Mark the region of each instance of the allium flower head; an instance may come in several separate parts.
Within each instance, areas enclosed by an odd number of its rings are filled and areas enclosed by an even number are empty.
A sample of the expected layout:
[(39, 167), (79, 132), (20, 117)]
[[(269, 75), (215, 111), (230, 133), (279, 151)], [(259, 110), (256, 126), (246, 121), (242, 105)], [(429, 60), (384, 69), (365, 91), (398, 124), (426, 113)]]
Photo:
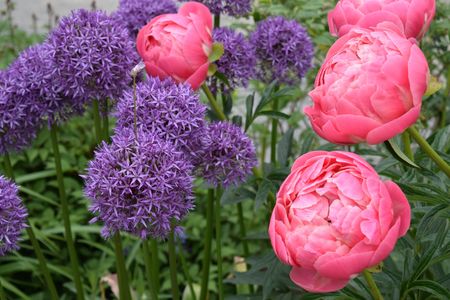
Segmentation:
[(148, 237), (161, 238), (165, 237), (170, 230), (171, 219), (179, 220), (183, 218), (193, 206), (192, 187), (192, 165), (184, 159), (183, 153), (177, 150), (171, 142), (162, 140), (156, 135), (138, 130), (136, 137), (132, 129), (122, 129), (114, 135), (110, 145), (105, 143), (96, 151), (94, 160), (90, 162), (85, 178), (85, 195), (93, 201), (90, 210), (97, 215), (91, 222), (104, 221), (103, 237), (108, 237), (120, 230), (128, 232), (144, 239)]
[[(179, 149), (187, 154), (189, 158), (195, 157), (198, 150), (201, 146), (201, 142), (206, 126), (204, 122), (206, 107), (199, 102), (199, 96), (192, 90), (188, 84), (176, 84), (171, 79), (163, 80), (151, 77), (147, 80), (136, 85), (136, 126), (142, 130), (155, 133), (162, 139), (170, 141)], [(118, 101), (116, 114), (117, 120), (117, 131), (119, 132), (126, 128), (134, 128), (134, 101), (133, 88), (124, 92), (123, 97)]]
[[(250, 13), (252, 9), (252, 0), (198, 0), (198, 2), (202, 3), (208, 7), (213, 14), (225, 14), (236, 17), (244, 16)], [(187, 1), (189, 0), (184, 0)]]
[(162, 14), (173, 13), (177, 13), (177, 8), (175, 4), (172, 0), (120, 0), (118, 10), (111, 16), (127, 28), (130, 36), (134, 39), (137, 35), (139, 30), (153, 18)]
[[(255, 50), (250, 42), (246, 39), (242, 33), (239, 33), (229, 28), (222, 27), (224, 28), (218, 28), (213, 31), (213, 40), (216, 42), (222, 43), (224, 47), (224, 54), (216, 63), (219, 72), (225, 75), (229, 82), (231, 88), (235, 88), (239, 86), (247, 86), (249, 79), (254, 77), (256, 61)], [(226, 90), (226, 86), (222, 86), (222, 90)]]
[(283, 83), (292, 84), (296, 82), (304, 76), (311, 66), (314, 52), (313, 44), (306, 30), (298, 23), (294, 20), (288, 20), (280, 16), (276, 17), (270, 17), (258, 24), (250, 39), (256, 50), (257, 64), (258, 64), (257, 71), (258, 78), (266, 82), (270, 82), (276, 79)]
[(58, 27), (50, 33), (48, 41), (52, 48), (51, 54), (54, 58), (61, 86), (67, 96), (82, 97), (87, 100), (96, 99), (117, 98), (122, 94), (122, 90), (127, 87), (131, 80), (129, 72), (138, 61), (137, 54), (126, 29), (121, 26), (112, 18), (101, 11), (89, 11), (81, 9), (72, 12), (70, 16), (62, 18)]
[(0, 154), (4, 154), (7, 152), (13, 152), (22, 150), (29, 146), (36, 136), (40, 123), (40, 117), (38, 113), (39, 108), (36, 97), (28, 95), (21, 86), (22, 78), (21, 70), (17, 70), (13, 64), (8, 70), (0, 71)]
[(19, 249), (18, 242), (22, 231), (26, 226), (25, 221), (26, 223), (27, 212), (21, 200), (18, 196), (18, 188), (13, 182), (0, 175), (0, 256), (4, 256), (8, 252)]
[(245, 181), (246, 177), (251, 173), (251, 169), (257, 165), (256, 153), (253, 143), (249, 137), (245, 135), (240, 128), (233, 124), (228, 122), (217, 122), (209, 125), (205, 139), (205, 147), (200, 166), (198, 171), (208, 183), (216, 187), (220, 185), (226, 187), (239, 184)]

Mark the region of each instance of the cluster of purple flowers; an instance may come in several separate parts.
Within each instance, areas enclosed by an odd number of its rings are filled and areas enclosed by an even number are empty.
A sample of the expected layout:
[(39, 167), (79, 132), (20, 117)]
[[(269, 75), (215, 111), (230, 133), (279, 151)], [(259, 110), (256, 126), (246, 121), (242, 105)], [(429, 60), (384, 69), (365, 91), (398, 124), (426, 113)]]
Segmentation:
[(18, 195), (18, 188), (13, 182), (0, 175), (0, 256), (4, 256), (8, 252), (18, 249), (18, 242), (22, 231), (26, 226), (27, 211)]
[[(197, 1), (207, 6), (213, 14), (225, 14), (230, 16), (239, 17), (247, 15), (251, 12), (252, 8), (252, 0), (199, 0)], [(183, 1), (189, 1), (185, 0)]]

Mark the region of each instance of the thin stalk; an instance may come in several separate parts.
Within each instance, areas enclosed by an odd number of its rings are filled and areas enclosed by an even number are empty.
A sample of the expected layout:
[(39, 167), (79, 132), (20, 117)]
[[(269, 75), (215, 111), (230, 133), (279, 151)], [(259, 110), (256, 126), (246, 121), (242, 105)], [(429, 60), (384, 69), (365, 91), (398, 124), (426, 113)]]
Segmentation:
[(404, 147), (404, 151), (408, 158), (412, 161), (414, 161), (414, 156), (412, 151), (411, 146), (410, 136), (408, 132), (403, 132), (402, 135), (402, 139)]
[(157, 290), (155, 284), (155, 279), (154, 275), (155, 275), (152, 270), (152, 264), (151, 257), (157, 253), (151, 253), (149, 248), (148, 241), (144, 239), (142, 243), (143, 247), (143, 251), (144, 261), (146, 269), (147, 274), (147, 278), (149, 286), (150, 293), (151, 295), (151, 299), (155, 300), (159, 299), (158, 298)]
[(212, 109), (220, 120), (222, 120), (222, 121), (227, 119), (225, 115), (217, 102), (214, 96), (206, 84), (202, 84), (202, 89), (207, 97)]
[(217, 193), (217, 197), (215, 201), (215, 213), (214, 217), (216, 222), (215, 226), (216, 230), (215, 235), (216, 233), (216, 252), (217, 266), (218, 288), (218, 300), (224, 300), (223, 283), (223, 266), (222, 262), (223, 262), (221, 247), (221, 217), (220, 213), (221, 209), (221, 205), (220, 198), (221, 194), (218, 188)]
[(422, 149), (436, 164), (450, 179), (450, 167), (442, 158), (428, 143), (420, 134), (418, 130), (413, 126), (411, 126), (407, 130), (411, 136), (419, 145)]
[(202, 271), (201, 289), (200, 300), (206, 300), (208, 297), (208, 291), (209, 273), (211, 261), (211, 250), (213, 227), (214, 200), (214, 190), (209, 188), (208, 192), (206, 214), (206, 228), (204, 244), (204, 253)]
[(374, 299), (375, 300), (383, 300), (383, 297), (374, 280), (370, 272), (366, 270), (364, 270), (363, 273), (363, 275), (369, 286), (369, 288)]
[[(247, 239), (246, 240), (247, 235), (243, 210), (243, 206), (241, 202), (240, 201), (237, 205), (238, 214), (238, 218), (240, 233), (242, 245), (243, 247), (244, 255), (246, 258), (250, 255), (249, 247)], [(253, 286), (249, 285), (250, 290), (251, 294), (254, 292)], [(243, 285), (244, 287), (247, 285)]]
[(95, 135), (97, 140), (97, 144), (101, 142), (102, 131), (101, 124), (101, 118), (99, 110), (99, 104), (98, 100), (94, 99), (92, 102), (93, 114), (94, 123)]
[(172, 300), (179, 300), (180, 296), (177, 278), (177, 261), (176, 257), (175, 240), (174, 228), (173, 227), (169, 234), (168, 244), (169, 252), (169, 264), (170, 270), (171, 286)]
[(193, 282), (189, 272), (189, 269), (187, 265), (186, 261), (184, 257), (184, 254), (182, 250), (182, 245), (180, 241), (178, 241), (179, 254), (180, 260), (185, 277), (186, 281), (188, 282), (188, 286), (191, 294), (191, 299), (196, 300), (196, 296), (195, 291), (193, 286)]
[(260, 160), (262, 166), (265, 160), (266, 155), (267, 139), (266, 135), (262, 135), (264, 136), (261, 139), (261, 147)]
[(160, 287), (160, 278), (159, 274), (160, 264), (158, 254), (158, 245), (156, 240), (152, 239), (150, 242), (150, 250), (153, 255), (152, 256), (152, 271), (153, 277), (155, 280), (155, 285), (156, 291), (158, 294)]
[[(47, 266), (46, 260), (42, 252), (41, 248), (37, 239), (34, 233), (33, 227), (30, 222), (30, 225), (26, 229), (27, 235), (28, 235), (37, 258), (46, 283), (51, 297), (51, 299), (55, 300), (59, 299), (53, 279)], [(4, 153), (4, 162), (6, 175), (13, 180), (15, 178), (10, 158), (8, 153)]]
[(65, 190), (64, 183), (64, 179), (61, 162), (61, 158), (59, 150), (58, 137), (57, 129), (56, 125), (52, 125), (50, 133), (51, 133), (51, 137), (52, 145), (55, 161), (55, 165), (58, 185), (59, 193), (61, 204), (61, 210), (64, 224), (65, 234), (64, 234), (69, 254), (73, 276), (77, 293), (77, 300), (84, 300), (84, 292), (80, 274), (79, 267), (78, 259), (73, 239), (72, 234), (69, 210), (69, 206)]
[(113, 237), (116, 257), (116, 263), (117, 271), (119, 286), (119, 290), (120, 300), (132, 300), (128, 280), (128, 276), (125, 263), (121, 238), (120, 232), (116, 232)]
[(220, 12), (219, 14), (215, 14), (214, 17), (214, 28), (219, 28), (220, 26)]
[(105, 100), (105, 102), (103, 108), (102, 120), (103, 126), (102, 124), (103, 138), (101, 138), (105, 141), (108, 141), (109, 137), (109, 124), (108, 105), (108, 100)]
[(5, 290), (4, 292), (2, 281), (4, 279), (0, 278), (0, 300), (7, 300)]
[[(271, 154), (270, 152), (271, 163), (275, 165), (276, 163), (276, 148), (277, 142), (278, 124), (278, 120), (275, 118), (272, 119), (271, 139)], [(278, 111), (279, 101), (277, 97), (273, 102), (273, 111)]]

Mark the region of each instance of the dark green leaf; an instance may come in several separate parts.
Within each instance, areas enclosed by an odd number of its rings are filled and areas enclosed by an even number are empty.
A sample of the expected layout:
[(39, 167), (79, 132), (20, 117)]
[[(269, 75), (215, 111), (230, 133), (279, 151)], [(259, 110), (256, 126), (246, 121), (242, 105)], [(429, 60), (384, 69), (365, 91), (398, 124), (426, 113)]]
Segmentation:
[(291, 152), (292, 146), (292, 142), (294, 130), (293, 128), (289, 128), (289, 129), (282, 137), (278, 144), (277, 149), (277, 160), (279, 164), (283, 167), (287, 166), (288, 160), (288, 158)]
[(420, 167), (407, 157), (393, 140), (392, 139), (384, 142), (384, 143), (386, 147), (393, 156), (398, 160), (404, 164), (414, 168), (420, 168)]

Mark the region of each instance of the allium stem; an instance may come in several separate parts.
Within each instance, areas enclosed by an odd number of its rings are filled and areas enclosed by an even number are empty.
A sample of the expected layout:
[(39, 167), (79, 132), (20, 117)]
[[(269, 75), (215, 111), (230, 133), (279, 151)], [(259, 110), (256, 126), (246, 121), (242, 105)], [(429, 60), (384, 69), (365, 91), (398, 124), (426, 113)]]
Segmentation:
[(116, 256), (116, 264), (119, 286), (119, 290), (120, 300), (132, 300), (131, 296), (130, 289), (128, 282), (128, 276), (125, 263), (121, 238), (120, 232), (117, 231), (113, 236), (115, 252)]
[(369, 286), (369, 288), (374, 299), (375, 300), (383, 300), (383, 297), (374, 280), (371, 274), (368, 270), (364, 270), (363, 273), (363, 275)]
[(84, 292), (80, 274), (79, 267), (78, 259), (72, 235), (71, 225), (69, 211), (69, 207), (64, 185), (64, 179), (61, 162), (61, 158), (59, 150), (58, 137), (57, 129), (56, 125), (52, 125), (51, 130), (51, 137), (53, 152), (55, 160), (55, 165), (61, 206), (63, 220), (65, 231), (65, 238), (67, 246), (69, 253), (72, 271), (78, 300), (84, 300)]
[(419, 145), (422, 149), (436, 164), (450, 179), (450, 167), (442, 158), (429, 144), (421, 135), (417, 129), (413, 126), (410, 126), (407, 131), (412, 137)]
[(216, 252), (217, 266), (218, 288), (218, 300), (224, 300), (223, 283), (223, 270), (221, 244), (221, 234), (222, 236), (221, 227), (221, 213), (220, 215), (221, 207), (221, 200), (220, 202), (221, 193), (219, 187), (216, 192), (215, 207), (215, 216), (214, 216), (216, 223), (215, 227), (216, 229)]
[(200, 300), (206, 300), (208, 297), (208, 291), (209, 273), (211, 261), (211, 250), (213, 227), (214, 200), (214, 190), (209, 188), (208, 192), (206, 212), (206, 222), (204, 246), (204, 255), (203, 259), (201, 289)]
[(214, 96), (206, 84), (202, 84), (202, 89), (207, 97), (212, 109), (220, 120), (222, 120), (222, 121), (227, 119), (225, 115), (217, 102)]
[(160, 264), (158, 254), (158, 245), (156, 240), (154, 239), (153, 238), (150, 242), (150, 250), (152, 254), (152, 269), (153, 275), (156, 291), (158, 293), (160, 289), (160, 278), (159, 274)]
[[(247, 258), (250, 254), (248, 242), (246, 236), (247, 238), (247, 233), (246, 229), (244, 216), (243, 211), (243, 207), (242, 202), (238, 202), (240, 203), (237, 203), (238, 217), (239, 226), (241, 239), (242, 244), (244, 253), (244, 256)], [(250, 292), (253, 293), (253, 286), (249, 285)]]
[(220, 13), (218, 13), (214, 15), (214, 28), (219, 28), (220, 26)]
[(94, 99), (92, 102), (93, 114), (94, 122), (95, 134), (97, 141), (97, 143), (100, 143), (102, 139), (101, 118), (99, 110), (99, 104), (98, 100)]
[(177, 261), (176, 257), (175, 240), (175, 236), (174, 229), (173, 227), (169, 234), (168, 244), (169, 252), (169, 261), (170, 273), (171, 283), (172, 299), (175, 300), (179, 300), (180, 298), (177, 276)]
[(0, 278), (0, 300), (7, 300), (5, 292), (3, 288), (2, 280), (4, 280)]
[(109, 140), (109, 124), (108, 105), (108, 101), (107, 98), (104, 102), (102, 116), (102, 120), (103, 124), (102, 129), (103, 135), (102, 140), (107, 141)]
[(157, 253), (151, 253), (149, 248), (148, 241), (149, 240), (143, 240), (142, 243), (144, 260), (147, 274), (147, 278), (150, 292), (151, 296), (151, 299), (156, 300), (158, 299), (158, 296), (156, 284), (156, 277), (154, 272), (153, 271), (152, 260), (152, 256), (157, 255)]
[(197, 299), (195, 292), (192, 279), (190, 275), (188, 266), (187, 266), (183, 251), (182, 250), (182, 245), (180, 241), (178, 241), (179, 255), (186, 281), (188, 282), (188, 286), (191, 294), (191, 298), (189, 299), (196, 300), (196, 297)]
[(408, 132), (403, 132), (402, 135), (402, 139), (404, 147), (404, 151), (408, 158), (412, 161), (414, 161), (414, 156), (412, 151), (411, 146), (410, 136)]
[[(276, 152), (277, 140), (278, 124), (278, 120), (275, 118), (272, 119), (271, 139), (271, 162), (274, 166), (276, 163)], [(273, 111), (276, 112), (278, 111), (279, 101), (277, 97), (273, 102)]]
[[(41, 248), (37, 239), (34, 233), (33, 227), (30, 222), (30, 226), (26, 228), (26, 231), (31, 243), (37, 258), (46, 283), (50, 293), (51, 299), (55, 300), (59, 299), (54, 282), (51, 275), (47, 265), (46, 260), (42, 252)], [(4, 158), (5, 171), (7, 176), (12, 179), (15, 177), (9, 155), (8, 153), (5, 153)]]

